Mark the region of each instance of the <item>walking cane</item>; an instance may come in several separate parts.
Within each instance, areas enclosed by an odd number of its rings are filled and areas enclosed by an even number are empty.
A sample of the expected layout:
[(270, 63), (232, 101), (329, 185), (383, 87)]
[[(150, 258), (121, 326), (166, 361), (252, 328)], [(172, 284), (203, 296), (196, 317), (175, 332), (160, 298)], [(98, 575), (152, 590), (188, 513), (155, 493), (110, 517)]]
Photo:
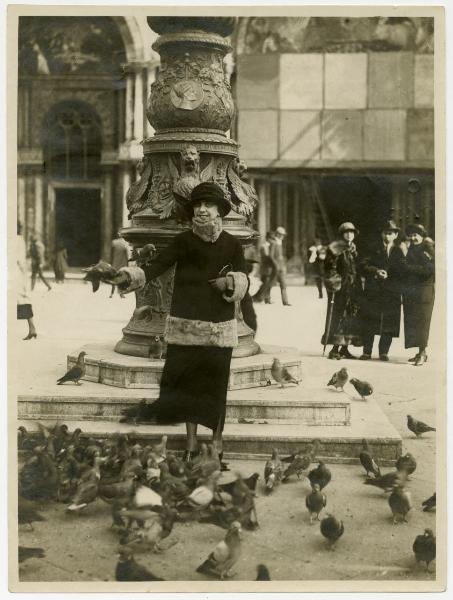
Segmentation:
[(328, 340), (329, 338), (332, 319), (333, 310), (333, 306), (335, 298), (335, 291), (333, 291), (332, 294), (330, 302), (328, 306), (328, 313), (327, 324), (325, 334), (325, 341), (323, 349), (323, 356), (325, 355), (325, 351), (328, 344)]

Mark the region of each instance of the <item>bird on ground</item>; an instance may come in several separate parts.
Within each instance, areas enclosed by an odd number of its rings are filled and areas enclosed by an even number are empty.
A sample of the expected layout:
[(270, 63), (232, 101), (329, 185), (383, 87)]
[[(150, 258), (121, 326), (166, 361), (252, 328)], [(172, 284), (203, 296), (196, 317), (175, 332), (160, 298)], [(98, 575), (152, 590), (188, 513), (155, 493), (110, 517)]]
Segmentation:
[(405, 490), (403, 486), (396, 486), (393, 490), (389, 497), (388, 501), (393, 515), (393, 524), (397, 523), (399, 518), (400, 521), (407, 522), (406, 515), (411, 510), (412, 506), (411, 498), (410, 493)]
[(78, 356), (76, 365), (71, 368), (67, 372), (64, 376), (57, 380), (57, 385), (61, 385), (69, 381), (73, 382), (77, 385), (81, 385), (80, 381), (78, 381), (84, 377), (86, 372), (85, 357), (87, 353), (85, 351), (81, 351)]
[(219, 489), (233, 496), (238, 493), (245, 492), (244, 484), (248, 490), (254, 492), (255, 492), (257, 483), (260, 477), (258, 473), (254, 472), (250, 477), (244, 479), (240, 474), (237, 474), (237, 478), (234, 480), (225, 484), (219, 484)]
[(404, 485), (407, 479), (407, 474), (403, 471), (392, 471), (378, 477), (369, 478), (364, 481), (364, 484), (369, 485), (380, 488), (385, 492), (391, 491), (395, 486), (399, 486)]
[(167, 445), (168, 437), (167, 435), (163, 435), (160, 442), (152, 445), (152, 449), (151, 454), (158, 464), (164, 460), (165, 460), (167, 451)]
[(436, 506), (436, 491), (434, 494), (427, 499), (422, 502), (423, 510), (425, 512), (427, 512), (434, 508), (435, 510)]
[(27, 430), (24, 426), (19, 426), (17, 433), (17, 450), (32, 451), (38, 442), (32, 438)]
[(410, 415), (407, 415), (407, 426), (410, 431), (414, 433), (417, 438), (421, 436), (424, 433), (432, 431), (436, 431), (436, 429), (428, 425), (421, 421), (417, 420)]
[(239, 522), (234, 521), (231, 525), (224, 539), (218, 543), (214, 550), (209, 556), (195, 571), (206, 575), (217, 576), (222, 580), (233, 575), (231, 570), (239, 558), (241, 553), (241, 536), (242, 530)]
[(411, 453), (407, 453), (403, 456), (399, 457), (396, 463), (396, 469), (399, 471), (403, 471), (410, 475), (416, 471), (417, 464), (415, 459)]
[(201, 444), (200, 449), (200, 454), (190, 470), (188, 474), (189, 479), (207, 478), (216, 471), (221, 470), (220, 460), (214, 446), (212, 445)]
[(216, 471), (204, 480), (200, 480), (200, 484), (182, 501), (176, 506), (183, 508), (187, 508), (190, 510), (199, 510), (208, 506), (214, 498), (214, 492), (217, 486), (217, 482), (221, 474), (220, 471)]
[(285, 384), (289, 384), (290, 383), (298, 385), (299, 381), (294, 377), (291, 374), (285, 366), (283, 366), (278, 358), (274, 358), (271, 368), (271, 374), (274, 380), (278, 383), (280, 383), (280, 387), (283, 388)]
[(319, 484), (314, 484), (312, 492), (306, 496), (306, 506), (309, 512), (310, 516), (310, 524), (312, 524), (314, 515), (316, 515), (316, 519), (319, 520), (319, 514), (326, 505), (327, 500), (325, 495), (320, 490)]
[(269, 571), (266, 565), (262, 564), (258, 564), (260, 565), (257, 565), (257, 574), (256, 581), (270, 581), (271, 579)]
[(429, 565), (436, 557), (436, 539), (431, 529), (425, 529), (423, 535), (418, 535), (415, 539), (413, 546), (413, 550), (417, 562), (426, 562), (426, 570), (429, 571)]
[(323, 461), (319, 461), (318, 466), (314, 469), (309, 472), (308, 477), (313, 490), (315, 484), (319, 484), (319, 489), (321, 490), (328, 485), (331, 480), (332, 475), (330, 470), (328, 469)]
[(93, 466), (85, 470), (80, 477), (76, 492), (71, 503), (66, 510), (70, 512), (76, 512), (85, 507), (96, 499), (98, 495), (100, 483), (100, 466), (103, 460), (104, 459), (97, 455), (94, 458)]
[(45, 446), (41, 445), (35, 447), (32, 454), (24, 464), (19, 474), (19, 491), (20, 495), (29, 500), (48, 500), (56, 498), (58, 485), (58, 473), (55, 461), (48, 452)]
[(31, 558), (45, 558), (45, 552), (43, 548), (37, 547), (30, 547), (18, 546), (18, 562), (21, 563)]
[(155, 575), (145, 567), (137, 563), (134, 558), (132, 550), (126, 546), (119, 549), (119, 560), (116, 567), (115, 576), (116, 581), (124, 582), (141, 581), (164, 581), (163, 579), (158, 577)]
[[(155, 514), (154, 518), (148, 516), (140, 526), (139, 529), (129, 530), (125, 537), (121, 540), (123, 544), (147, 548), (155, 552), (161, 552), (162, 548), (159, 543), (167, 538), (173, 530), (173, 526), (178, 513), (173, 509), (164, 507), (161, 512)], [(133, 514), (136, 519), (137, 515), (132, 511), (126, 509), (121, 512), (121, 516), (130, 516)]]
[(333, 550), (335, 544), (338, 540), (344, 533), (344, 527), (343, 522), (338, 520), (332, 515), (328, 515), (327, 517), (323, 518), (320, 524), (320, 529), (321, 533), (328, 541), (330, 545), (330, 549)]
[(362, 450), (359, 455), (359, 459), (366, 472), (367, 478), (370, 472), (376, 477), (380, 477), (381, 475), (380, 469), (371, 454), (367, 440), (363, 438), (362, 443)]
[(327, 385), (328, 386), (334, 386), (338, 390), (344, 391), (344, 386), (347, 382), (349, 378), (348, 372), (346, 368), (343, 368), (333, 374)]
[(266, 461), (264, 471), (264, 478), (266, 491), (270, 492), (279, 484), (282, 478), (283, 474), (283, 466), (280, 460), (277, 449), (273, 449), (271, 458)]
[(282, 480), (285, 484), (291, 476), (296, 473), (298, 480), (302, 474), (304, 470), (308, 469), (311, 463), (319, 451), (320, 440), (314, 440), (305, 453), (301, 451), (294, 453), (288, 457), (283, 458), (281, 462), (290, 463), (284, 472)]
[(102, 260), (97, 263), (85, 269), (81, 270), (86, 273), (84, 280), (85, 281), (91, 282), (92, 286), (93, 292), (95, 292), (99, 289), (101, 281), (105, 281), (113, 278), (117, 275), (117, 271), (110, 264)]
[(19, 495), (18, 500), (18, 524), (28, 524), (33, 531), (33, 522), (42, 522), (46, 520), (37, 510), (37, 505), (33, 502)]
[(362, 399), (363, 401), (368, 396), (373, 395), (373, 388), (371, 384), (365, 381), (362, 381), (356, 378), (350, 378), (350, 382), (353, 386)]

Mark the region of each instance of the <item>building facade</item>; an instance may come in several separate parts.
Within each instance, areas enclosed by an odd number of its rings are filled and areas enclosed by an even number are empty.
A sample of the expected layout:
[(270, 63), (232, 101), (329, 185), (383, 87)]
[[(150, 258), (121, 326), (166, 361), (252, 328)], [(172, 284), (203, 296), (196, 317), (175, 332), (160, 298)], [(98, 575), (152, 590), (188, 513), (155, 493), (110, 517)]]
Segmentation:
[[(307, 247), (316, 236), (327, 242), (334, 237), (339, 222), (352, 219), (362, 232), (362, 239), (374, 233), (378, 221), (390, 215), (403, 226), (418, 215), (434, 236), (434, 143), (433, 20), (424, 18), (241, 18), (233, 39), (232, 83), (238, 110), (232, 135), (240, 142), (240, 157), (248, 164), (248, 175), (261, 200), (254, 222), (261, 235), (281, 224), (288, 230), (286, 250), (291, 270), (303, 272)], [(70, 267), (82, 267), (110, 256), (111, 238), (120, 227), (127, 224), (126, 191), (138, 175), (136, 165), (142, 155), (141, 140), (154, 134), (145, 116), (147, 98), (160, 60), (150, 47), (155, 39), (144, 18), (120, 17), (21, 17), (19, 28), (18, 151), (18, 218), (23, 222), (26, 236), (37, 234), (45, 243), (49, 261), (57, 244), (63, 243), (68, 249)]]

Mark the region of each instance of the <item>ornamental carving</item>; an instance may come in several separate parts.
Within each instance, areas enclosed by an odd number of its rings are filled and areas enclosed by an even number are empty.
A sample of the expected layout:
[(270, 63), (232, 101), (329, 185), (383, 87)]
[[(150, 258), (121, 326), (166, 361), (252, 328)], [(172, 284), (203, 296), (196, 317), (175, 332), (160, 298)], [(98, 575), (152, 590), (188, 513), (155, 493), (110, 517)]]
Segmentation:
[(235, 110), (229, 82), (226, 75), (223, 60), (224, 52), (211, 48), (202, 48), (195, 50), (179, 50), (166, 48), (162, 49), (161, 64), (158, 76), (152, 85), (147, 114), (149, 121), (157, 131), (168, 128), (191, 127), (214, 129), (225, 131), (230, 129)]
[(147, 199), (147, 193), (151, 182), (152, 172), (152, 165), (151, 161), (148, 157), (144, 157), (135, 165), (140, 176), (138, 180), (131, 185), (126, 195), (126, 204), (129, 212), (128, 219), (131, 219), (133, 215), (146, 207)]

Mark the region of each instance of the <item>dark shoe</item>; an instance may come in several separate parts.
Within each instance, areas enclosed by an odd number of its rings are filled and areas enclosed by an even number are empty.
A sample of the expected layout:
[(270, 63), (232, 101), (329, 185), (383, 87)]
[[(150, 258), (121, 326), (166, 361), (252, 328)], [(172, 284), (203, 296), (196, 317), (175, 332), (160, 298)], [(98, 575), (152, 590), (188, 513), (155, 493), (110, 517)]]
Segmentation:
[(359, 357), (359, 360), (371, 360), (371, 355), (372, 354), (364, 353)]
[(183, 462), (191, 462), (197, 455), (198, 457), (199, 451), (197, 450), (190, 450), (192, 451), (186, 450), (183, 455), (183, 459), (182, 457)]
[(292, 304), (288, 303), (283, 303), (283, 306), (292, 306)]
[(22, 339), (25, 340), (29, 340), (35, 338), (37, 338), (37, 333), (30, 333), (24, 338)]
[(419, 356), (418, 352), (414, 357), (408, 360), (408, 362), (410, 362), (415, 363), (417, 360)]
[(226, 471), (230, 471), (230, 468), (228, 467), (228, 463), (226, 463), (222, 462), (223, 455), (223, 451), (218, 454), (221, 468), (220, 470), (223, 472)]
[(340, 349), (340, 351), (339, 353), (342, 358), (351, 359), (356, 359), (357, 357), (351, 354), (347, 348), (343, 349)]
[(340, 360), (342, 357), (339, 352), (338, 352), (331, 350), (328, 355), (329, 360), (330, 359), (333, 359)]
[(380, 356), (379, 354), (379, 359), (384, 362), (388, 362), (389, 360), (389, 358), (387, 354), (381, 354)]
[(426, 362), (428, 358), (425, 352), (421, 354), (418, 354), (418, 355), (414, 363), (414, 366), (421, 366)]

